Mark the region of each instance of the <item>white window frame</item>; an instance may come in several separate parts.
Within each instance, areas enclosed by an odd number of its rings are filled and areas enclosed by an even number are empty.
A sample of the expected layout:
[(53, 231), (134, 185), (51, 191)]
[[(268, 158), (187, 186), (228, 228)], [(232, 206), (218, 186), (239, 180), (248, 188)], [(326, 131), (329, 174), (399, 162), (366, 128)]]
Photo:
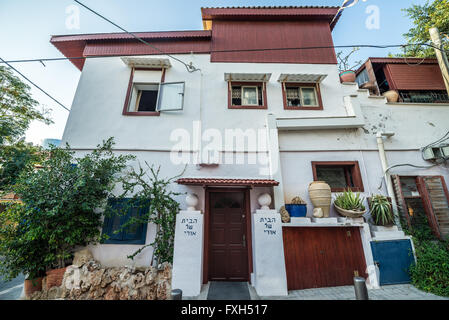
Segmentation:
[[(298, 88), (300, 88), (301, 106), (304, 107), (319, 107), (319, 103), (317, 91), (316, 86), (302, 86)], [(314, 92), (316, 104), (314, 105), (305, 105), (304, 103), (305, 99), (304, 98), (302, 89), (304, 88), (305, 88), (309, 89), (312, 88)]]
[[(259, 106), (259, 97), (258, 86), (241, 86), (241, 105), (244, 106)], [(255, 104), (244, 104), (243, 102), (244, 98), (244, 90), (245, 88), (249, 88), (254, 89), (255, 87), (256, 91), (256, 100), (257, 100)], [(262, 106), (263, 104), (263, 96), (262, 98)]]
[[(184, 104), (185, 88), (185, 82), (164, 82), (159, 84), (158, 95), (156, 105), (156, 112), (175, 111), (182, 111), (183, 109)], [(161, 109), (161, 98), (160, 100), (162, 89), (163, 91), (163, 87), (171, 84), (182, 84), (182, 93), (178, 93), (183, 96), (182, 97), (181, 104), (180, 108), (165, 109)]]

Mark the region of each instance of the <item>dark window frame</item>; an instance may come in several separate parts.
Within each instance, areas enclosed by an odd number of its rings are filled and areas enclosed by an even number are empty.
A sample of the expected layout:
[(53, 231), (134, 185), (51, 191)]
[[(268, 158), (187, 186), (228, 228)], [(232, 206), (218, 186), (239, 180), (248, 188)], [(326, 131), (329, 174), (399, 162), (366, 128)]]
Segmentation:
[[(228, 81), (227, 87), (228, 93), (228, 109), (266, 109), (268, 108), (267, 103), (267, 93), (266, 82), (260, 81), (261, 82)], [(254, 86), (261, 87), (262, 89), (262, 105), (233, 105), (232, 102), (232, 87), (234, 86)]]
[[(324, 110), (321, 94), (320, 84), (318, 83), (310, 83), (290, 82), (282, 82), (281, 84), (282, 88), (282, 92), (283, 100), (284, 110)], [(318, 106), (288, 106), (287, 99), (286, 87), (293, 87), (300, 88), (302, 87), (315, 88), (316, 93), (317, 97)]]
[[(133, 239), (126, 239), (127, 235), (126, 231), (121, 231), (120, 233), (122, 240), (114, 239), (110, 238), (103, 241), (102, 244), (129, 244), (144, 245), (146, 242), (146, 237), (148, 225), (147, 223), (142, 223), (139, 227), (140, 236)], [(105, 234), (111, 237), (114, 231), (113, 228), (114, 219), (118, 216), (109, 216), (105, 215), (103, 223), (102, 234)], [(120, 226), (127, 222), (131, 217), (129, 212), (125, 215), (120, 215)], [(112, 202), (116, 201), (120, 202), (132, 200), (129, 198), (125, 198), (123, 199), (108, 199), (108, 205), (112, 205)], [(144, 209), (139, 207), (139, 214), (142, 215)]]
[(132, 95), (132, 91), (134, 84), (133, 80), (134, 78), (134, 72), (137, 71), (162, 71), (161, 79), (161, 83), (165, 83), (165, 68), (131, 68), (130, 77), (129, 81), (123, 109), (122, 115), (129, 116), (160, 116), (160, 112), (156, 111), (130, 111), (128, 110)]
[(350, 175), (351, 174), (354, 186), (352, 187), (348, 186), (345, 188), (331, 188), (331, 192), (342, 192), (345, 190), (349, 189), (354, 192), (364, 192), (364, 187), (362, 178), (360, 168), (358, 161), (312, 161), (312, 165), (313, 177), (314, 181), (319, 181), (317, 171), (318, 167), (339, 168), (343, 167), (345, 170), (345, 174), (347, 185), (348, 183), (348, 175), (350, 171)]

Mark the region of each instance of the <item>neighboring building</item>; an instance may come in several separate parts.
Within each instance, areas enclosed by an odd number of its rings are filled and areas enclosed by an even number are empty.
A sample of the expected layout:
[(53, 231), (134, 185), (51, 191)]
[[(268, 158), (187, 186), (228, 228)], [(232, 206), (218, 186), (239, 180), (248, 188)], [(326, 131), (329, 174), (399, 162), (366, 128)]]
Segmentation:
[[(55, 36), (50, 40), (66, 57), (85, 56), (72, 61), (82, 73), (62, 140), (80, 154), (86, 153), (107, 137), (116, 137), (115, 153), (133, 153), (139, 161), (160, 165), (163, 176), (172, 177), (183, 171), (184, 164), (173, 150), (183, 151), (188, 164), (183, 176), (172, 186), (174, 190), (198, 195), (199, 201), (196, 209), (202, 212), (182, 211), (178, 216), (175, 245), (173, 285), (182, 289), (185, 295), (198, 295), (202, 284), (211, 280), (249, 281), (260, 295), (285, 295), (287, 290), (351, 284), (354, 274), (367, 276), (371, 286), (400, 281), (382, 279), (384, 267), (397, 269), (399, 265), (380, 264), (381, 276), (374, 267), (380, 261), (377, 244), (391, 244), (412, 248), (409, 239), (402, 231), (392, 228), (386, 233), (361, 220), (341, 218), (332, 208), (330, 218), (314, 219), (307, 189), (311, 181), (327, 180), (335, 193), (349, 187), (368, 196), (374, 193), (388, 194), (406, 219), (410, 219), (412, 205), (422, 206), (438, 234), (447, 234), (449, 212), (445, 179), (449, 179), (447, 167), (438, 164), (428, 169), (422, 168), (436, 163), (423, 160), (421, 149), (444, 136), (449, 129), (449, 103), (387, 103), (384, 97), (370, 94), (355, 83), (340, 83), (336, 55), (333, 49), (291, 49), (301, 47), (332, 47), (332, 21), (339, 7), (252, 7), (248, 8), (202, 8), (204, 31), (144, 32), (136, 34), (171, 56), (165, 55), (123, 33)], [(155, 233), (155, 226), (140, 226), (134, 234), (117, 234), (109, 244), (90, 246), (95, 258), (105, 265), (121, 265), (131, 263), (125, 258), (143, 243), (151, 243)], [(279, 208), (298, 195), (308, 201), (308, 218), (293, 219), (289, 224), (280, 224)], [(272, 198), (271, 210), (259, 210), (258, 197), (267, 192)], [(409, 164), (420, 167), (401, 166), (388, 169), (386, 184), (383, 178), (386, 164), (381, 162), (383, 146), (390, 165)], [(148, 265), (152, 251), (149, 246), (135, 260), (136, 265)], [(111, 234), (118, 221), (106, 219), (104, 231)], [(181, 208), (195, 206), (195, 200), (179, 197)], [(255, 143), (235, 144), (234, 137), (240, 135)], [(201, 70), (191, 73), (178, 59)], [(431, 150), (446, 150), (442, 141)], [(409, 87), (391, 87), (387, 89), (414, 90)], [(441, 86), (431, 87), (425, 90), (441, 90)], [(392, 192), (395, 187), (398, 194), (397, 199)], [(395, 77), (394, 67), (390, 76)]]
[(43, 140), (42, 147), (45, 149), (50, 149), (51, 146), (59, 147), (61, 143), (61, 141), (62, 140), (58, 139), (47, 138)]

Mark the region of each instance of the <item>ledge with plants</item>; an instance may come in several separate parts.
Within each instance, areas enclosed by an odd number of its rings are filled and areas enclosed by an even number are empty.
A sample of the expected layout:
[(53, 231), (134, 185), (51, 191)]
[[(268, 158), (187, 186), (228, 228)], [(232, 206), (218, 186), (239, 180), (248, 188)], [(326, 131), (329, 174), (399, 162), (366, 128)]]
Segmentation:
[(337, 212), (341, 215), (345, 217), (354, 218), (359, 218), (363, 216), (367, 211), (363, 203), (365, 199), (361, 195), (359, 192), (355, 193), (350, 190), (345, 190), (344, 192), (336, 195), (334, 201), (334, 206)]

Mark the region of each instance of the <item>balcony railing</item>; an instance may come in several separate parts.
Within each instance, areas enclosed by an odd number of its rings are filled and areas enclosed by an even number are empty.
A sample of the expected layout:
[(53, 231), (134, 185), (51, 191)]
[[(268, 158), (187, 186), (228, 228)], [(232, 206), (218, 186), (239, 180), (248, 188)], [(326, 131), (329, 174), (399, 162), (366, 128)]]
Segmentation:
[(421, 92), (400, 92), (400, 98), (401, 102), (408, 103), (449, 103), (449, 97), (447, 93), (441, 92), (423, 91)]

